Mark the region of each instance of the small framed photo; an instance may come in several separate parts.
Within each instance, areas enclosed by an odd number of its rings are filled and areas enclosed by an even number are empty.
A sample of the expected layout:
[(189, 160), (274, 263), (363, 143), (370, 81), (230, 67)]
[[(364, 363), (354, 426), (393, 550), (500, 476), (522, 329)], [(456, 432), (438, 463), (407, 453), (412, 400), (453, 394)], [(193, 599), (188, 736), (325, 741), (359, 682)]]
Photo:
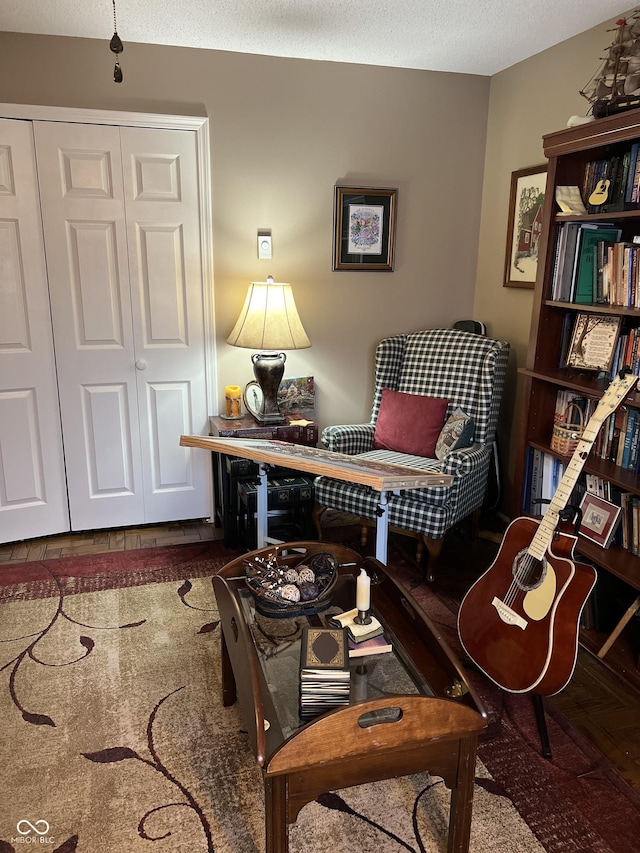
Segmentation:
[(539, 242), (542, 231), (542, 220), (545, 194), (547, 165), (541, 165), (512, 172), (511, 181), (508, 220), (505, 271), (503, 286), (532, 289), (535, 285), (537, 273)]
[(566, 366), (584, 370), (609, 371), (613, 360), (621, 323), (621, 317), (581, 313), (577, 313), (566, 360)]
[(281, 382), (277, 394), (277, 400), (280, 411), (284, 414), (313, 419), (315, 415), (315, 385), (313, 376), (303, 376), (301, 377), (285, 377)]
[(582, 519), (579, 531), (580, 534), (604, 548), (608, 548), (615, 534), (620, 518), (621, 508), (592, 493), (586, 492), (579, 507), (582, 511)]
[(335, 186), (334, 223), (333, 270), (372, 271), (394, 271), (394, 258), (397, 196), (397, 189), (381, 188), (360, 188)]

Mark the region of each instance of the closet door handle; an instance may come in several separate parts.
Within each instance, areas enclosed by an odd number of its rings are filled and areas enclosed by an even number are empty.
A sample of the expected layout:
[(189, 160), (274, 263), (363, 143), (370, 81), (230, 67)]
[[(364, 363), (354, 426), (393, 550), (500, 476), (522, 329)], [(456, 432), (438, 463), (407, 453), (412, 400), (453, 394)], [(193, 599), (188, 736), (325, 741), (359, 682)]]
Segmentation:
[(144, 359), (137, 359), (135, 363), (136, 369), (139, 370), (145, 370), (147, 367), (147, 361)]

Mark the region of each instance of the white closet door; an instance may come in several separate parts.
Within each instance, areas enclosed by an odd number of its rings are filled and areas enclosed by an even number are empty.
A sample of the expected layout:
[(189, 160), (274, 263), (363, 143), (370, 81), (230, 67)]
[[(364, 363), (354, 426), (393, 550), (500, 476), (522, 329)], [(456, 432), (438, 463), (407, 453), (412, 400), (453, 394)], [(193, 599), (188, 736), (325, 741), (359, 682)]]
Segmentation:
[(180, 434), (207, 433), (202, 257), (200, 241), (199, 184), (196, 138), (193, 132), (122, 127), (121, 135), (132, 303), (146, 522), (205, 517), (211, 514), (210, 464), (195, 450), (178, 446)]
[(35, 129), (51, 296), (72, 526), (75, 530), (203, 517), (211, 515), (210, 468), (195, 451), (178, 446), (180, 434), (206, 431), (207, 419), (203, 297), (196, 134), (186, 131), (38, 122)]
[(34, 126), (50, 290), (72, 530), (93, 529), (140, 523), (145, 521), (136, 380), (119, 130), (116, 126), (34, 122)]
[(0, 542), (10, 542), (69, 530), (69, 521), (47, 283), (31, 122), (0, 119)]

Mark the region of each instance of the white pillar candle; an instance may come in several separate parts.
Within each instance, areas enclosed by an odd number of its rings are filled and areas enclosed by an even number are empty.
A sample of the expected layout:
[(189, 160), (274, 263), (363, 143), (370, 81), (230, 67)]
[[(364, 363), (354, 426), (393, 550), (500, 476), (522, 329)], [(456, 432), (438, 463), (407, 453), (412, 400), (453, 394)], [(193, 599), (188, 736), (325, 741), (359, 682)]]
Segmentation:
[(360, 573), (357, 578), (356, 593), (356, 609), (363, 612), (370, 610), (370, 579), (365, 570), (361, 568)]

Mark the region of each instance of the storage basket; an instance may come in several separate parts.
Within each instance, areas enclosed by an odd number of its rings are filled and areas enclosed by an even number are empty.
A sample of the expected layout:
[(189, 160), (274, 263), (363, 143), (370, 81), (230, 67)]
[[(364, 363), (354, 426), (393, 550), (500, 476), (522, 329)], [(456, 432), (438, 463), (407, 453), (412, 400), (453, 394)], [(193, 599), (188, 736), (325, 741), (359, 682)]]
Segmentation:
[(559, 422), (554, 423), (553, 427), (551, 445), (551, 450), (563, 456), (568, 456), (573, 454), (579, 442), (583, 432), (584, 426), (584, 415), (582, 410), (576, 402), (571, 402), (567, 406), (563, 414), (563, 420)]

